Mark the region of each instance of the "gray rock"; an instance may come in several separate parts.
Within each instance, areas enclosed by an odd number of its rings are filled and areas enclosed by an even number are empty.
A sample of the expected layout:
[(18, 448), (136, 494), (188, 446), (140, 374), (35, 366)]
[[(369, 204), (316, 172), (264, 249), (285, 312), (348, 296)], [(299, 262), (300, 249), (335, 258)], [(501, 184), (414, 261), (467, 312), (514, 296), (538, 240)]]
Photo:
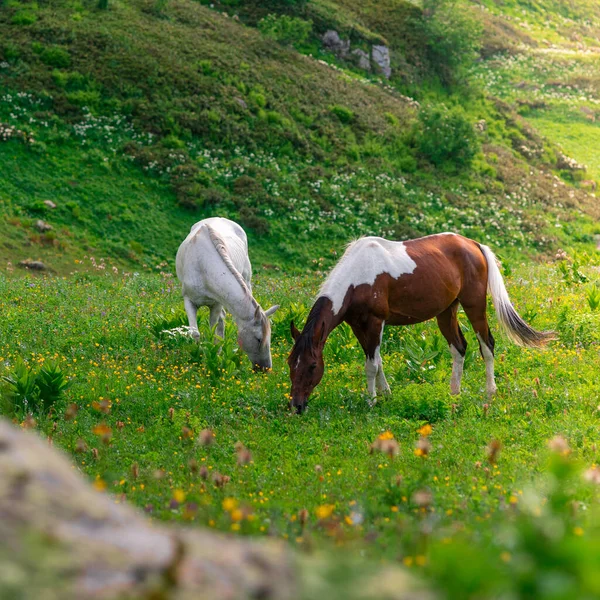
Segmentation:
[(242, 98), (236, 97), (235, 100), (243, 109), (247, 109), (247, 104)]
[(337, 31), (333, 30), (327, 30), (322, 38), (323, 45), (327, 50), (331, 51), (341, 58), (347, 57), (350, 51), (350, 41), (341, 39)]
[(373, 45), (371, 51), (371, 55), (372, 61), (376, 64), (378, 68), (381, 72), (386, 78), (390, 78), (391, 74), (390, 57), (389, 47), (382, 45)]
[[(123, 597), (132, 600), (196, 600), (201, 599), (222, 600), (289, 600), (299, 598), (330, 598), (338, 595), (340, 567), (347, 574), (348, 600), (375, 598), (390, 600), (435, 600), (435, 596), (404, 570), (392, 564), (375, 569), (364, 568), (364, 559), (357, 557), (344, 565), (323, 553), (295, 556), (279, 542), (227, 537), (198, 527), (172, 527), (148, 521), (122, 499), (95, 491), (65, 456), (50, 447), (48, 442), (30, 432), (22, 431), (0, 418), (0, 598), (33, 598), (47, 600), (116, 600)], [(30, 417), (24, 424), (35, 428), (35, 421)]]
[(43, 202), (45, 206), (51, 209), (55, 209), (57, 205), (52, 201), (50, 200), (44, 200)]
[(296, 597), (296, 582), (290, 553), (279, 543), (263, 543), (235, 540), (196, 528), (185, 530), (150, 524), (136, 511), (107, 494), (95, 492), (61, 453), (50, 450), (47, 444), (32, 434), (22, 432), (0, 419), (0, 574), (0, 597), (44, 598), (49, 600), (112, 599), (126, 597), (132, 599), (162, 598), (167, 600), (268, 598), (286, 600)]
[(35, 228), (39, 231), (43, 233), (49, 231), (50, 231), (54, 228), (51, 225), (44, 221), (40, 219), (38, 220), (37, 220), (35, 224)]
[(356, 49), (352, 51), (352, 55), (356, 58), (357, 64), (358, 67), (366, 71), (371, 71), (371, 62), (368, 54), (360, 49)]
[(18, 265), (19, 267), (38, 271), (43, 271), (47, 269), (46, 265), (41, 261), (35, 261), (31, 259), (26, 259), (19, 262)]

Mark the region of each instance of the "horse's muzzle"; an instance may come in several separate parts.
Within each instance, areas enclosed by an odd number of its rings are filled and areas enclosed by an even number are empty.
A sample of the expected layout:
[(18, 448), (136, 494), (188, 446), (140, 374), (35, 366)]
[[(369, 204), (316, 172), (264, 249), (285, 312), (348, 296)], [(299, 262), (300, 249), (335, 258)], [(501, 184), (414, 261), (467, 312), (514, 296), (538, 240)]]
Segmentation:
[(296, 412), (296, 414), (300, 415), (304, 412), (306, 408), (307, 402), (306, 400), (300, 400), (292, 399), (289, 403), (289, 405), (290, 409)]
[(253, 371), (258, 372), (267, 372), (272, 370), (272, 365), (270, 364), (262, 364), (254, 363), (253, 366)]

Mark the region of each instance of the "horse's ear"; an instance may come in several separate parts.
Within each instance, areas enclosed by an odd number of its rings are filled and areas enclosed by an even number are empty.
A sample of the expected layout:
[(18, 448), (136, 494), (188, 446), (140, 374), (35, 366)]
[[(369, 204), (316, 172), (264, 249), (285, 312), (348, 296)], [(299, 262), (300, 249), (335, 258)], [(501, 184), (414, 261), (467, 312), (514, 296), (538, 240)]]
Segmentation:
[(280, 305), (274, 305), (265, 311), (265, 315), (268, 317), (269, 317), (275, 313), (278, 309)]
[(257, 304), (256, 307), (254, 316), (254, 320), (258, 323), (261, 319), (261, 308), (259, 304)]
[(294, 324), (293, 319), (290, 323), (290, 328), (292, 337), (294, 340), (295, 341), (299, 338), (300, 334), (300, 332), (296, 327)]

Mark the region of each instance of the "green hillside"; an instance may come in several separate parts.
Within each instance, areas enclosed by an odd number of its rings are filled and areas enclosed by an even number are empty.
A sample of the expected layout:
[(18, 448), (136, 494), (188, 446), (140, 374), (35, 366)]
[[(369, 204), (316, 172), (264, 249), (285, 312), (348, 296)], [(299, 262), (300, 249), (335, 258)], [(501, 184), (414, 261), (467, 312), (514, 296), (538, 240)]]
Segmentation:
[[(40, 258), (59, 273), (89, 254), (137, 269), (171, 263), (177, 246), (192, 222), (214, 213), (236, 218), (249, 230), (255, 262), (305, 269), (308, 259), (327, 263), (350, 237), (372, 233), (404, 238), (449, 229), (493, 242), (506, 253), (551, 251), (558, 245), (589, 244), (597, 228), (587, 216), (597, 216), (595, 204), (585, 192), (556, 185), (557, 155), (551, 138), (543, 141), (509, 105), (498, 103), (465, 80), (464, 65), (448, 64), (441, 70), (436, 59), (437, 38), (418, 7), (406, 2), (305, 4), (295, 12), (313, 23), (309, 37), (295, 47), (278, 43), (254, 27), (267, 5), (214, 7), (192, 2), (110, 2), (107, 11), (90, 4), (58, 1), (40, 5), (7, 0), (0, 10), (0, 122), (21, 131), (0, 142), (0, 205), (8, 226), (2, 230), (1, 263)], [(392, 77), (389, 82), (375, 73), (367, 74), (322, 48), (320, 34), (334, 26), (359, 49), (379, 42), (391, 45)], [(452, 147), (461, 126), (469, 128), (482, 123), (468, 135), (461, 150)], [(35, 229), (39, 218), (54, 228), (48, 232)]]

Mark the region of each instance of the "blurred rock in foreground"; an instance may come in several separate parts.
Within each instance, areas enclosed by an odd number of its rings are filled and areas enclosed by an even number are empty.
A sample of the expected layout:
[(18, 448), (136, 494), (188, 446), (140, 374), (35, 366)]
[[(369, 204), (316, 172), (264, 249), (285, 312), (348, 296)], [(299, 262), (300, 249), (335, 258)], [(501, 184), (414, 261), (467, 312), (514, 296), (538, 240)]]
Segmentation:
[(346, 586), (353, 580), (353, 590), (348, 597), (413, 600), (431, 597), (415, 588), (413, 581), (402, 570), (389, 566), (377, 574), (353, 568), (335, 567), (318, 557), (297, 560), (281, 544), (274, 542), (253, 542), (238, 538), (230, 538), (196, 528), (177, 528), (151, 524), (132, 508), (115, 502), (110, 495), (96, 492), (60, 453), (50, 448), (35, 434), (22, 432), (0, 418), (0, 599), (72, 600), (121, 598), (154, 600), (221, 599), (264, 599), (313, 598), (340, 590), (334, 571), (341, 568)]

